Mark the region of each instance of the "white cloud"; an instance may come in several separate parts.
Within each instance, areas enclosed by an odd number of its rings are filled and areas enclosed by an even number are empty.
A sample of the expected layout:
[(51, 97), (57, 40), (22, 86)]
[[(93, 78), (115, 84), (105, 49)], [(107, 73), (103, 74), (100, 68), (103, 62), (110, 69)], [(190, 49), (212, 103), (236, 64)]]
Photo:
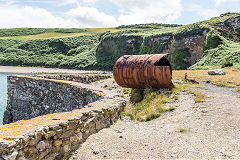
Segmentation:
[(89, 4), (95, 4), (97, 0), (83, 0), (84, 3)]
[(71, 4), (81, 5), (80, 4), (78, 0), (62, 0), (64, 1), (60, 1), (57, 5), (59, 6), (63, 6)]
[(204, 18), (208, 19), (219, 16), (220, 14), (220, 12), (218, 10), (214, 9), (203, 9), (203, 10), (198, 12), (199, 15), (204, 17)]
[[(68, 12), (62, 13), (62, 17), (60, 16), (56, 16), (51, 13), (47, 10), (42, 8), (37, 7), (25, 6), (21, 7), (13, 4), (5, 3), (0, 5), (0, 28), (19, 28), (23, 27), (42, 28), (63, 28), (84, 27), (82, 28), (89, 27), (113, 27), (118, 26), (118, 23), (114, 17), (99, 11), (95, 8), (91, 7), (84, 7), (79, 5), (77, 8), (71, 9)], [(88, 2), (93, 1), (91, 0), (87, 0)], [(76, 0), (70, 0), (73, 2)]]
[(122, 14), (118, 17), (118, 20), (120, 24), (128, 24), (147, 23), (170, 23), (177, 19), (181, 14), (182, 8), (181, 4), (181, 0), (160, 0), (162, 1), (150, 0), (145, 1), (141, 0), (108, 0), (118, 5), (123, 8), (125, 8), (126, 9), (122, 10)]
[(27, 27), (34, 27), (38, 28), (43, 27), (47, 27), (51, 28), (56, 27), (70, 27), (74, 25), (74, 24), (68, 21), (63, 19), (62, 17), (58, 17), (54, 16), (49, 12), (45, 9), (34, 7), (27, 6), (23, 7), (13, 6), (15, 5), (7, 5), (9, 6), (2, 5), (4, 6), (0, 6), (0, 20), (1, 18), (0, 24), (0, 28), (8, 28)]
[(58, 2), (58, 6), (63, 6), (71, 4), (74, 4), (78, 6), (84, 5), (91, 6), (95, 4), (97, 0), (62, 0), (62, 2), (61, 0), (59, 4)]
[[(28, 6), (21, 6), (15, 5), (17, 0), (0, 0), (0, 2), (6, 2), (1, 4), (0, 5), (0, 28), (25, 27), (59, 27), (63, 28), (78, 27), (113, 27), (124, 24), (154, 23), (170, 23), (177, 19), (181, 14), (182, 7), (181, 6), (181, 0), (160, 0), (162, 1), (150, 0), (146, 1), (142, 0), (107, 0), (112, 3), (119, 6), (120, 15), (115, 17), (107, 14), (101, 11), (94, 7), (88, 7), (90, 6), (94, 6), (97, 0), (63, 0), (59, 1), (58, 6), (62, 6), (70, 4), (75, 4), (77, 8), (73, 8), (66, 12), (62, 12), (60, 16), (53, 15), (49, 10), (43, 8)], [(52, 3), (58, 2), (55, 0), (48, 1)], [(30, 2), (36, 1), (34, 0), (24, 0)], [(49, 2), (45, 0), (42, 0), (42, 3)]]
[(205, 9), (200, 6), (201, 5), (195, 4), (191, 4), (184, 10), (186, 11), (193, 12), (205, 19), (207, 19), (221, 15), (220, 14), (220, 12), (216, 9)]
[(90, 7), (84, 7), (80, 6), (74, 9), (70, 9), (70, 10), (67, 14), (69, 18), (71, 18), (72, 21), (82, 27), (113, 27), (118, 25), (118, 23), (114, 17), (104, 13), (105, 12), (99, 12), (96, 8)]
[(240, 0), (215, 0), (215, 5), (218, 6), (222, 4), (223, 3), (228, 3), (235, 2), (239, 2), (240, 4)]
[(15, 4), (18, 0), (0, 0), (0, 4), (3, 5), (11, 5)]

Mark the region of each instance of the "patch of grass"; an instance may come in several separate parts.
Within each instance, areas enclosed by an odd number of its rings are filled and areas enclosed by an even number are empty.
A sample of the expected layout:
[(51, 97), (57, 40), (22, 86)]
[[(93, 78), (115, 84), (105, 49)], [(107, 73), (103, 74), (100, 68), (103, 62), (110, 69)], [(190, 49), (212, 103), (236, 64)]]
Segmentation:
[(123, 91), (124, 94), (130, 94), (131, 90), (131, 88), (124, 88)]
[(199, 103), (204, 102), (206, 101), (206, 97), (203, 93), (199, 92), (193, 92), (193, 93), (195, 97), (194, 99), (195, 103)]
[(237, 87), (240, 81), (240, 70), (238, 70), (231, 68), (225, 68), (226, 75), (219, 76), (217, 75), (208, 75), (207, 70), (174, 70), (173, 73), (173, 79), (178, 80), (184, 80), (184, 76), (186, 72), (187, 74), (189, 79), (193, 79), (199, 81), (203, 81), (208, 82), (213, 84), (217, 84), (221, 86), (232, 87)]
[(132, 120), (145, 121), (149, 121), (158, 117), (159, 117), (162, 112), (170, 111), (175, 110), (171, 107), (172, 108), (164, 108), (163, 105), (171, 100), (168, 96), (164, 95), (157, 95), (156, 92), (151, 91), (149, 94), (146, 98), (141, 101), (137, 103), (131, 108), (126, 108), (126, 114), (131, 117)]
[(190, 91), (189, 88), (193, 88), (205, 86), (202, 84), (196, 84), (186, 81), (182, 81), (182, 83), (174, 83), (174, 87), (175, 86), (172, 90), (172, 98), (176, 99), (174, 98), (177, 98), (173, 96), (176, 96), (179, 92), (183, 92), (192, 93), (191, 89)]
[(186, 133), (191, 131), (188, 129), (180, 128), (179, 131), (181, 133)]
[(141, 119), (141, 121), (146, 121), (144, 122), (150, 121), (159, 117), (160, 115), (160, 113), (152, 113), (148, 115), (147, 115), (145, 119)]
[(180, 99), (179, 98), (177, 95), (173, 95), (173, 96), (170, 97), (175, 100), (175, 101)]
[(87, 32), (97, 33), (112, 32), (118, 32), (122, 30), (115, 28), (86, 28)]
[(237, 98), (240, 98), (240, 95), (238, 95)]
[(143, 100), (144, 96), (144, 90), (142, 89), (135, 89), (134, 91), (137, 97), (136, 96), (135, 103), (137, 103)]
[(170, 111), (172, 111), (176, 109), (174, 106), (171, 106), (167, 109)]
[(190, 88), (194, 88), (201, 87), (204, 85), (202, 84), (196, 84), (189, 82), (185, 81), (184, 80), (182, 84), (175, 83), (174, 86), (175, 84), (175, 88), (172, 89), (173, 96), (172, 94), (171, 98), (176, 99), (175, 95), (176, 96), (179, 92), (185, 92), (189, 94), (193, 94), (195, 97), (194, 99), (195, 103), (205, 102), (204, 101), (206, 100), (206, 96), (203, 93), (199, 92), (194, 92), (189, 89)]
[(208, 108), (208, 106), (207, 105), (203, 105), (199, 108)]
[(43, 33), (34, 35), (20, 36), (16, 36), (4, 37), (0, 37), (0, 39), (10, 39), (23, 40), (27, 40), (42, 39), (57, 38), (72, 37), (79, 36), (88, 35), (90, 34), (86, 32), (80, 33), (67, 33), (51, 32), (46, 32), (48, 33)]
[(237, 90), (237, 92), (240, 92), (240, 87), (238, 87)]
[(120, 97), (124, 98), (124, 94), (121, 94)]
[(231, 87), (227, 84), (229, 83), (223, 82), (213, 82), (211, 83), (219, 87)]

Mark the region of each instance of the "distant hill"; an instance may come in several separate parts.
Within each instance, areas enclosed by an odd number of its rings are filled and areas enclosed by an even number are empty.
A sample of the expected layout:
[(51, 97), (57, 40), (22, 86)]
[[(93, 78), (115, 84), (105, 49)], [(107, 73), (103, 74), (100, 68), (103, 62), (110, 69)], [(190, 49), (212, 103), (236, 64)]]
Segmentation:
[(106, 69), (111, 70), (114, 63), (121, 56), (127, 54), (145, 54), (168, 53), (168, 57), (174, 69), (199, 69), (220, 68), (229, 67), (240, 68), (240, 13), (226, 13), (219, 17), (215, 17), (209, 20), (187, 25), (165, 24), (142, 24), (122, 26), (115, 28), (98, 28), (80, 29), (76, 28), (68, 29), (62, 29), (56, 28), (52, 29), (42, 28), (28, 28), (0, 29), (0, 65), (36, 66), (87, 69)]

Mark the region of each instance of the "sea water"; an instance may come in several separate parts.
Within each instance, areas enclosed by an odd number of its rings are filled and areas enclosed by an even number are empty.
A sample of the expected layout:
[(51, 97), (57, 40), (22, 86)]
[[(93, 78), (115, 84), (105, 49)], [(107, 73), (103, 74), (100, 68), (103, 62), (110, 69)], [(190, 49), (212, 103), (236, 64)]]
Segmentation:
[(0, 124), (1, 126), (3, 122), (3, 118), (4, 112), (6, 110), (7, 102), (7, 75), (9, 75), (9, 73), (0, 73)]

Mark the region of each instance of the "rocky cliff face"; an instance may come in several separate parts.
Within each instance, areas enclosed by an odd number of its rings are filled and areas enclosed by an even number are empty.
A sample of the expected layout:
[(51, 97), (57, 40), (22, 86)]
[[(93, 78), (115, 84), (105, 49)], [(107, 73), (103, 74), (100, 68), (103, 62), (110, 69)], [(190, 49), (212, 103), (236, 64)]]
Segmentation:
[(132, 55), (133, 54), (151, 54), (164, 53), (168, 53), (169, 55), (168, 57), (172, 64), (175, 69), (185, 69), (190, 66), (196, 63), (200, 59), (202, 58), (203, 49), (204, 43), (208, 30), (204, 30), (199, 33), (192, 34), (180, 39), (171, 34), (151, 36), (147, 37), (135, 36), (120, 36), (116, 38), (108, 37), (102, 40), (97, 50), (97, 58), (99, 59), (99, 63), (106, 60), (112, 60), (112, 63), (109, 63), (108, 67), (110, 68), (119, 57), (126, 54)]
[(236, 17), (234, 17), (230, 18), (223, 22), (216, 24), (216, 26), (218, 27), (218, 31), (222, 34), (221, 35), (230, 39), (234, 39), (232, 40), (240, 42), (240, 16)]
[(177, 40), (174, 38), (168, 46), (166, 50), (162, 51), (165, 53), (169, 53), (168, 57), (172, 64), (174, 69), (185, 69), (190, 66), (194, 64), (199, 60), (201, 59), (203, 55), (202, 55), (204, 48), (203, 50), (204, 43), (208, 30), (204, 30), (201, 34), (191, 35), (187, 37), (185, 37), (179, 40)]
[[(126, 33), (123, 32), (104, 35), (98, 47), (96, 52), (97, 64), (101, 66), (105, 69), (112, 69), (113, 65), (118, 58), (123, 55), (142, 54), (151, 54), (168, 53), (168, 57), (174, 69), (186, 69), (200, 61), (201, 59), (209, 53), (208, 50), (216, 48), (221, 44), (225, 43), (222, 39), (226, 39), (237, 42), (240, 42), (240, 16), (234, 16), (236, 17), (224, 18), (220, 17), (211, 19), (211, 20), (190, 25), (186, 27), (176, 28), (167, 32), (161, 33), (161, 29), (159, 32), (153, 32), (151, 33), (142, 31), (138, 32), (135, 30), (129, 31)], [(220, 55), (223, 53), (216, 53)]]

